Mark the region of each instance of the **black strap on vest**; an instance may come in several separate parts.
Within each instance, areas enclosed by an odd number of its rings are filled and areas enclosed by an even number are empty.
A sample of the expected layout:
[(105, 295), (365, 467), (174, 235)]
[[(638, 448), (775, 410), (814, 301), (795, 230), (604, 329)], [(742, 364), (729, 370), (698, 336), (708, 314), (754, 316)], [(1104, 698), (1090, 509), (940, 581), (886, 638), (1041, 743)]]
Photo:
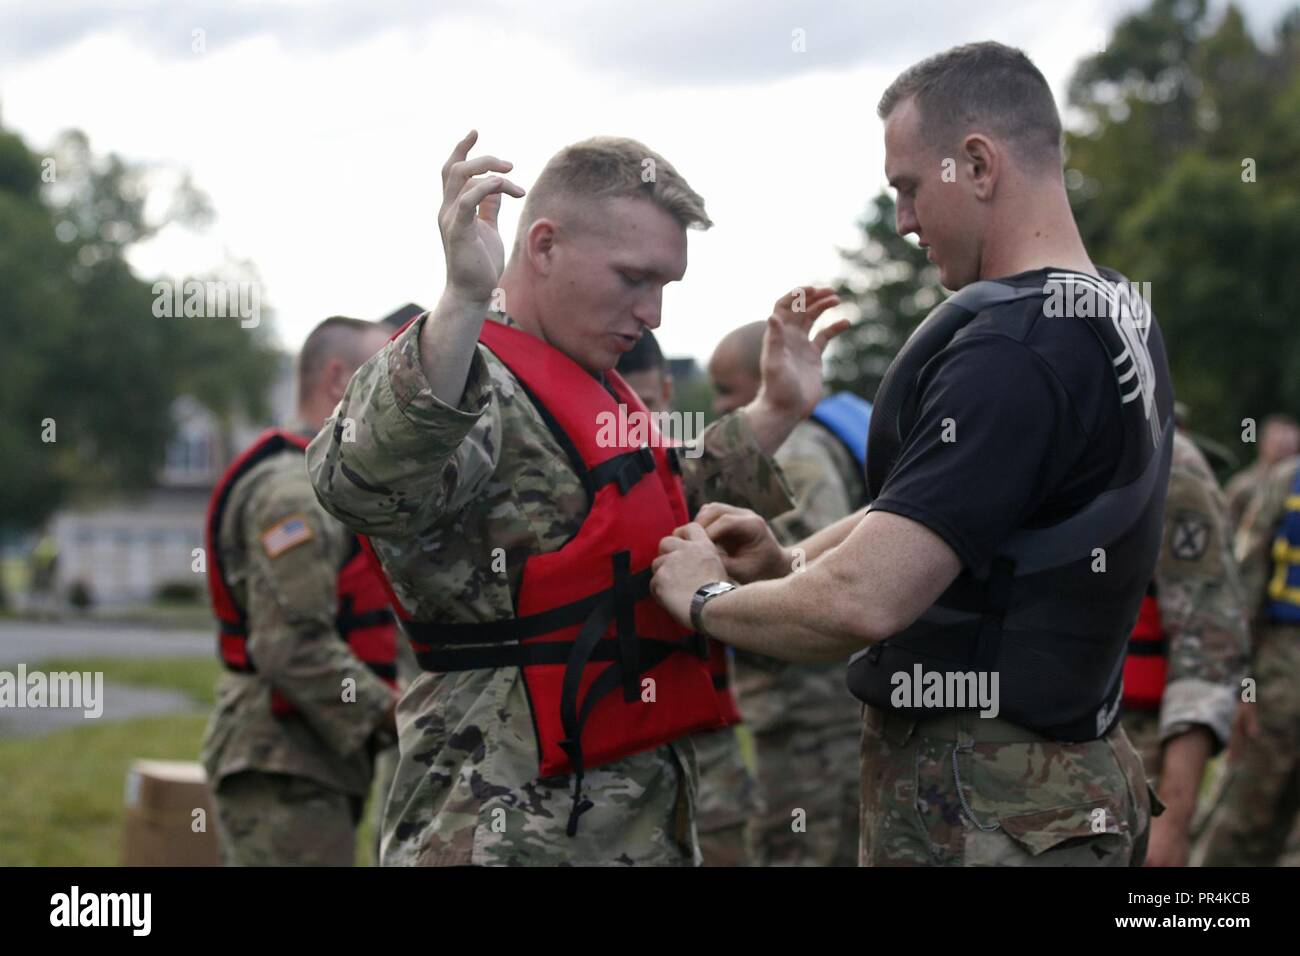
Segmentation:
[(641, 478), (655, 470), (656, 462), (650, 449), (646, 446), (616, 455), (593, 468), (589, 468), (569, 436), (535, 393), (517, 376), (516, 381), (528, 396), (547, 428), (565, 453), (573, 469), (583, 485), (590, 499), (594, 499), (597, 492), (606, 484), (617, 481), (621, 494), (626, 495)]
[[(335, 617), (335, 628), (340, 638), (347, 644), (352, 631), (368, 628), (396, 624), (396, 617), (390, 609), (382, 608), (360, 613), (353, 611), (354, 599), (351, 594), (342, 597), (341, 607)], [(242, 639), (246, 645), (249, 634), (246, 616), (236, 621), (218, 620), (220, 633)], [(396, 663), (362, 662), (378, 677), (391, 681), (396, 679)], [(240, 667), (233, 666), (222, 657), (222, 662), (227, 669), (239, 673), (257, 673), (251, 657), (245, 648), (245, 665)], [(360, 544), (354, 534), (349, 554), (340, 565), (340, 570), (350, 562), (360, 551)], [(236, 609), (243, 615), (243, 610), (236, 605)], [(234, 604), (232, 592), (231, 599)]]
[(1088, 556), (1099, 543), (1108, 543), (1121, 537), (1136, 521), (1155, 491), (1159, 476), (1166, 474), (1171, 459), (1175, 424), (1171, 413), (1162, 424), (1161, 446), (1151, 454), (1141, 474), (1128, 484), (1103, 492), (1072, 516), (1050, 527), (1020, 530), (1010, 536), (998, 551), (1016, 560), (1017, 575), (1024, 575), (1073, 562)]
[(1163, 657), (1167, 655), (1168, 645), (1167, 639), (1162, 638), (1156, 641), (1144, 640), (1130, 640), (1127, 650), (1128, 654), (1134, 656), (1148, 656)]
[(914, 383), (924, 366), (939, 349), (926, 346), (932, 339), (944, 344), (951, 341), (957, 330), (968, 323), (971, 316), (997, 304), (1047, 295), (1041, 287), (1019, 288), (989, 279), (969, 284), (937, 306), (910, 336), (887, 371), (878, 389), (869, 428), (868, 449), (875, 449), (867, 455), (866, 479), (869, 498), (878, 498), (886, 477), (892, 468), (901, 445), (901, 423), (908, 408), (904, 407), (908, 399), (915, 400), (915, 387), (893, 388), (895, 378)]
[(642, 448), (622, 453), (604, 462), (587, 472), (587, 478), (584, 482), (592, 495), (607, 483), (617, 482), (621, 494), (626, 495), (641, 478), (654, 472), (656, 464), (653, 454), (648, 445)]
[[(543, 664), (565, 664), (560, 704), (565, 739), (559, 742), (574, 768), (575, 781), (572, 807), (566, 830), (569, 836), (576, 835), (579, 817), (594, 804), (583, 796), (585, 760), (581, 742), (582, 733), (592, 709), (607, 694), (622, 686), (624, 701), (631, 703), (639, 698), (641, 675), (677, 651), (693, 653), (707, 660), (708, 642), (696, 633), (679, 642), (639, 637), (635, 630), (635, 604), (650, 594), (651, 569), (630, 574), (630, 550), (613, 554), (614, 586), (575, 602), (534, 615), (500, 621), (471, 624), (444, 624), (406, 620), (401, 624), (413, 640), (429, 646), (414, 653), (422, 669), (439, 672)], [(523, 642), (527, 639), (580, 623), (581, 627), (575, 640)], [(581, 679), (588, 664), (605, 661), (612, 662), (593, 682), (579, 703)], [(602, 640), (611, 623), (615, 625), (615, 640)]]

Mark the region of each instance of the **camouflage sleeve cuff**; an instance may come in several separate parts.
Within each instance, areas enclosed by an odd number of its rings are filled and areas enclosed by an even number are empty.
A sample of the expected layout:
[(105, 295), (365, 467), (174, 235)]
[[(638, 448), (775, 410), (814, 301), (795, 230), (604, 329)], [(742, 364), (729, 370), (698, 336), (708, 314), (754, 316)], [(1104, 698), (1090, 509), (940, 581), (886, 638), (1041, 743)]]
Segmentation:
[(689, 444), (680, 458), (690, 513), (694, 515), (705, 502), (717, 501), (751, 509), (769, 520), (793, 508), (795, 503), (785, 476), (776, 461), (762, 452), (745, 416), (739, 413), (731, 413), (711, 424), (695, 442)]
[(486, 410), (491, 400), (491, 381), (481, 349), (475, 349), (467, 376), (465, 389), (458, 406), (453, 407), (434, 395), (424, 374), (420, 356), (420, 335), (429, 316), (426, 312), (392, 342), (388, 352), (388, 383), (396, 408), (416, 427), (420, 445), (433, 443), (443, 447), (455, 447), (462, 441)]
[(345, 675), (355, 680), (355, 695), (347, 694), (338, 688), (341, 681), (331, 685), (331, 699), (321, 699), (317, 696), (296, 695), (286, 689), (286, 695), (300, 710), (307, 721), (336, 754), (348, 759), (363, 750), (384, 722), (391, 702), (392, 690), (362, 665), (358, 665)]
[(1160, 715), (1160, 739), (1162, 743), (1189, 730), (1193, 726), (1205, 726), (1214, 736), (1214, 753), (1218, 752), (1227, 744), (1238, 704), (1237, 688), (1190, 678), (1169, 682), (1164, 691)]

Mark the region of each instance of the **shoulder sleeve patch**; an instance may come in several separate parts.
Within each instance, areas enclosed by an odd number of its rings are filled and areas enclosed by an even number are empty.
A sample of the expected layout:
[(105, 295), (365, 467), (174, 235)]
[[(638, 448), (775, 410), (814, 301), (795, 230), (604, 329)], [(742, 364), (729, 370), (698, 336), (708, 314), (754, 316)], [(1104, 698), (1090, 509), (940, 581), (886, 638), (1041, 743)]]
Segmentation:
[(1210, 539), (1211, 523), (1207, 517), (1195, 511), (1184, 511), (1176, 514), (1171, 533), (1170, 549), (1174, 558), (1185, 561), (1194, 561), (1200, 559), (1205, 553)]
[(294, 514), (280, 521), (260, 533), (259, 538), (268, 557), (274, 558), (292, 548), (312, 539), (314, 535), (303, 514)]

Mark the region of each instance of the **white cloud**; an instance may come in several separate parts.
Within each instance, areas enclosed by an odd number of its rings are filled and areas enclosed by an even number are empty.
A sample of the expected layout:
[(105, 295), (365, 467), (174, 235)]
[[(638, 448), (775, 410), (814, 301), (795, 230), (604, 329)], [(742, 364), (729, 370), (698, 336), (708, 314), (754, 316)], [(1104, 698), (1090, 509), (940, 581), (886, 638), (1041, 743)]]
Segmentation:
[[(255, 262), (286, 344), (296, 346), (315, 322), (332, 313), (377, 317), (409, 299), (433, 305), (444, 277), (436, 223), (440, 168), (453, 143), (471, 126), (481, 130), (480, 148), (515, 162), (514, 178), (527, 188), (548, 157), (563, 144), (601, 132), (635, 136), (668, 157), (706, 198), (716, 229), (691, 236), (688, 277), (668, 293), (661, 337), (668, 352), (703, 357), (730, 327), (762, 317), (789, 284), (833, 279), (839, 266), (834, 247), (853, 243), (854, 223), (883, 184), (877, 97), (897, 71), (921, 56), (967, 40), (994, 38), (1025, 47), (1061, 95), (1070, 70), (1129, 4), (1114, 0), (985, 5), (921, 0), (880, 13), (850, 14), (864, 5), (828, 2), (789, 16), (782, 4), (728, 1), (699, 15), (699, 3), (620, 4), (618, 15), (567, 0), (510, 9), (500, 2), (462, 14), (457, 6), (396, 2), (356, 5), (119, 3), (84, 5), (60, 19), (29, 3), (15, 30), (0, 30), (25, 57), (0, 59), (5, 123), (40, 149), (66, 126), (85, 129), (97, 151), (188, 168), (212, 200), (219, 219), (205, 237), (165, 233), (134, 257), (141, 272), (197, 273), (227, 255)], [(519, 205), (509, 200), (501, 221), (509, 245)], [(790, 50), (790, 29), (807, 28), (807, 53)], [(206, 53), (191, 52), (190, 29), (205, 28)]]

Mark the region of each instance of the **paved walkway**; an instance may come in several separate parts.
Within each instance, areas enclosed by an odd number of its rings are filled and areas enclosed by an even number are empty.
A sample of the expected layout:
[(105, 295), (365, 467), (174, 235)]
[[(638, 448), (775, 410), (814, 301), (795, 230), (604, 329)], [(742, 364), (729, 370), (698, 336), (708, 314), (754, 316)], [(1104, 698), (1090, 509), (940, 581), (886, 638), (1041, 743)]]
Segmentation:
[[(0, 620), (0, 669), (13, 673), (21, 662), (29, 667), (54, 658), (75, 662), (79, 658), (199, 657), (214, 654), (214, 637), (208, 632), (158, 629), (147, 625), (94, 622), (36, 622)], [(103, 715), (96, 720), (122, 720), (136, 717), (198, 712), (200, 708), (188, 694), (167, 688), (130, 686), (107, 682), (103, 683)], [(91, 723), (80, 708), (0, 708), (0, 737), (37, 734)]]

